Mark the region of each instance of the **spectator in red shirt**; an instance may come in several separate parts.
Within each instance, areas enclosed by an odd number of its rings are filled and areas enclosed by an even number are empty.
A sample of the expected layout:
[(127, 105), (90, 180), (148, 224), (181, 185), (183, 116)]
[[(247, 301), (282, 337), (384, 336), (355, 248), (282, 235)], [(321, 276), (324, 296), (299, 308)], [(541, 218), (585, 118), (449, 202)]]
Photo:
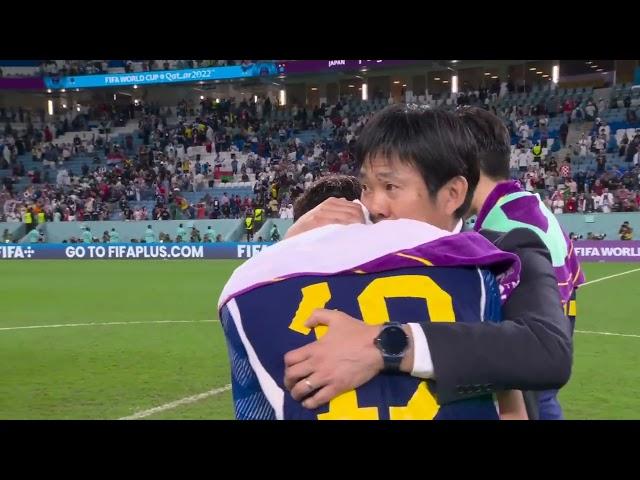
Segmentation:
[(562, 178), (569, 179), (571, 176), (571, 167), (569, 163), (565, 160), (560, 168), (560, 174)]
[(205, 207), (204, 203), (199, 203), (197, 209), (197, 219), (205, 219), (206, 217)]
[(577, 210), (577, 202), (574, 194), (568, 198), (568, 199), (565, 205), (565, 209), (566, 213), (575, 213)]
[(601, 196), (603, 192), (604, 189), (600, 181), (601, 180), (596, 180), (596, 181), (593, 187), (593, 193), (598, 196)]

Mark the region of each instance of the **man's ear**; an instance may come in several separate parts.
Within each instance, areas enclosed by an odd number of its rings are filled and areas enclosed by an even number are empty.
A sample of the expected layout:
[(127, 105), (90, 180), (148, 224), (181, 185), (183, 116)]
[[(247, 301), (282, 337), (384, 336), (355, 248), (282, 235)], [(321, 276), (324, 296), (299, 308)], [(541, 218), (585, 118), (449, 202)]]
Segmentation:
[(445, 213), (450, 216), (453, 216), (456, 211), (464, 204), (468, 190), (468, 183), (466, 178), (462, 176), (456, 176), (444, 185), (439, 192)]

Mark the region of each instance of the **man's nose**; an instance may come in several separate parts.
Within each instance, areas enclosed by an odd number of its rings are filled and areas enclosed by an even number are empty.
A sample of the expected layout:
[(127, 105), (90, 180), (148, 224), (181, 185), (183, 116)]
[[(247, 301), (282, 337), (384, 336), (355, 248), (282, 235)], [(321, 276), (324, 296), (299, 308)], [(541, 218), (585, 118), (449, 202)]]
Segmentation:
[(390, 218), (391, 214), (390, 203), (384, 196), (379, 194), (374, 196), (370, 200), (369, 205), (366, 205), (370, 213), (371, 220), (375, 223), (375, 222)]

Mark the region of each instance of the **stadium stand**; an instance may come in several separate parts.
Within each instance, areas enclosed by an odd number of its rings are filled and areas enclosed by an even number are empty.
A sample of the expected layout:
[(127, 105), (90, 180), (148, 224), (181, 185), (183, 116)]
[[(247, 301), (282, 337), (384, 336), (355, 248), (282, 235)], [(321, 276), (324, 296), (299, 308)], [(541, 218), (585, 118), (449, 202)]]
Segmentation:
[[(176, 221), (233, 220), (242, 231), (242, 219), (259, 207), (265, 209), (267, 220), (255, 237), (266, 238), (275, 218), (282, 235), (288, 226), (287, 207), (317, 177), (331, 173), (353, 173), (353, 146), (359, 132), (370, 117), (390, 103), (379, 95), (365, 102), (352, 95), (342, 97), (336, 105), (323, 105), (308, 109), (296, 106), (281, 107), (261, 97), (254, 102), (224, 98), (218, 103), (207, 97), (199, 105), (184, 101), (172, 106), (142, 102), (125, 107), (97, 104), (70, 111), (46, 123), (43, 112), (19, 108), (0, 108), (4, 129), (0, 139), (0, 221), (22, 225), (29, 211), (35, 225), (43, 212), (48, 242), (77, 233), (78, 227), (53, 228), (51, 224), (75, 222), (154, 221)], [(608, 88), (554, 88), (535, 85), (530, 89), (501, 88), (497, 82), (490, 87), (445, 94), (414, 97), (410, 101), (450, 110), (460, 105), (478, 105), (493, 111), (504, 121), (512, 136), (512, 175), (529, 190), (538, 192), (553, 211), (559, 214), (638, 211), (640, 199), (639, 166), (640, 132), (640, 90), (626, 83)], [(221, 65), (216, 61), (40, 61), (0, 66), (5, 69), (39, 68), (42, 74), (89, 73), (95, 71), (127, 71)], [(225, 240), (237, 237), (225, 228)]]

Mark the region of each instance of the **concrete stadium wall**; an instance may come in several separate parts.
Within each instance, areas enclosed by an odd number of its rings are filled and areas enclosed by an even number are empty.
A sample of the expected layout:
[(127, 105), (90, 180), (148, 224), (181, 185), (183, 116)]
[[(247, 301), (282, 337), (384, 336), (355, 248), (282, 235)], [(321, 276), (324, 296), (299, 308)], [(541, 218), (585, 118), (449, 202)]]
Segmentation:
[[(14, 241), (24, 236), (26, 229), (23, 223), (5, 222), (0, 222), (0, 234), (1, 236), (4, 232), (6, 228)], [(0, 235), (0, 242), (2, 238)]]
[[(47, 243), (59, 243), (72, 237), (81, 237), (83, 227), (88, 225), (94, 237), (102, 238), (103, 232), (115, 228), (119, 234), (121, 242), (128, 242), (133, 238), (140, 240), (144, 235), (147, 225), (151, 225), (158, 238), (160, 232), (168, 234), (175, 241), (176, 230), (181, 222), (190, 235), (190, 226), (195, 225), (203, 236), (210, 224), (214, 230), (216, 235), (221, 234), (224, 242), (236, 241), (242, 230), (242, 225), (239, 220), (225, 219), (221, 220), (180, 220), (127, 222), (123, 221), (81, 222), (49, 222), (43, 225)], [(27, 238), (24, 233), (19, 243), (27, 243)]]
[[(134, 238), (139, 239), (143, 237), (147, 225), (151, 224), (156, 236), (161, 232), (168, 233), (173, 240), (179, 224), (183, 224), (185, 229), (189, 230), (188, 225), (195, 224), (202, 234), (210, 224), (217, 234), (222, 234), (224, 242), (239, 242), (244, 241), (244, 219), (224, 219), (222, 220), (184, 220), (128, 222), (120, 221), (90, 222), (66, 222), (48, 223), (44, 225), (46, 238), (48, 243), (58, 243), (73, 236), (80, 237), (82, 232), (82, 226), (89, 226), (93, 235), (101, 237), (104, 231), (115, 227), (124, 243)], [(588, 232), (607, 235), (607, 239), (617, 240), (619, 227), (625, 221), (629, 221), (634, 231), (634, 239), (640, 239), (640, 211), (629, 213), (597, 213), (589, 215), (575, 214), (561, 214), (557, 216), (564, 230), (568, 233), (573, 232), (586, 237)], [(261, 235), (267, 242), (272, 223), (276, 222), (282, 238), (292, 224), (292, 220), (276, 219), (267, 219), (260, 230), (253, 235), (255, 240)], [(19, 236), (21, 244), (26, 242), (25, 228), (23, 224), (11, 223), (0, 223), (0, 232), (7, 228), (14, 238)]]
[[(270, 232), (273, 224), (276, 224), (282, 240), (285, 234), (288, 229), (293, 223), (293, 219), (281, 219), (268, 219), (258, 231), (254, 235), (255, 242), (261, 235), (264, 241), (268, 242), (272, 240), (270, 240)], [(242, 239), (244, 240), (244, 236)]]
[(607, 240), (619, 240), (618, 232), (620, 227), (624, 221), (628, 221), (634, 230), (633, 239), (640, 239), (640, 212), (630, 212), (628, 213), (597, 213), (588, 215), (576, 214), (562, 214), (556, 215), (561, 225), (567, 234), (573, 232), (582, 236), (586, 239), (588, 231), (597, 234), (606, 234)]

